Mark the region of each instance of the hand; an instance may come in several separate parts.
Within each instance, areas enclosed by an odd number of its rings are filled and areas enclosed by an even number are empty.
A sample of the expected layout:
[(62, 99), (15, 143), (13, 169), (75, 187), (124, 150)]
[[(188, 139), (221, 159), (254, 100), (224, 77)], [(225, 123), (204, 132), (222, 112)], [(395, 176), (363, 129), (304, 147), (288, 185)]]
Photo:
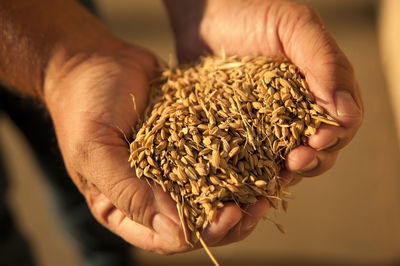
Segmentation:
[[(132, 134), (131, 127), (137, 122), (137, 117), (130, 94), (135, 95), (138, 111), (143, 113), (147, 100), (149, 80), (154, 76), (155, 64), (154, 57), (147, 51), (124, 44), (114, 45), (107, 54), (77, 55), (65, 61), (62, 53), (50, 64), (45, 83), (45, 100), (55, 125), (58, 140), (68, 172), (77, 186), (85, 197), (92, 212), (99, 222), (130, 243), (141, 248), (162, 253), (184, 252), (191, 249), (186, 244), (175, 204), (168, 194), (163, 192), (158, 185), (150, 187), (146, 181), (136, 177), (134, 169), (130, 168), (128, 161), (129, 153), (128, 146), (121, 131), (125, 132), (128, 137)], [(208, 227), (205, 234), (206, 240), (222, 244), (231, 241), (233, 233), (228, 233), (229, 229), (240, 220), (241, 216), (234, 204), (228, 204), (219, 213), (214, 224)], [(245, 235), (247, 228), (253, 226), (256, 216), (244, 220), (241, 228)], [(266, 205), (266, 201), (262, 201), (251, 208), (247, 211), (253, 212)]]
[(348, 60), (327, 31), (318, 15), (308, 7), (288, 1), (266, 0), (247, 1), (239, 0), (223, 0), (221, 1), (210, 1), (196, 8), (197, 12), (202, 12), (201, 16), (188, 13), (193, 19), (187, 19), (184, 25), (179, 25), (179, 21), (172, 19), (177, 37), (178, 54), (181, 60), (192, 60), (206, 51), (213, 53), (221, 53), (222, 47), (228, 55), (259, 55), (288, 58), (302, 70), (306, 77), (311, 91), (314, 95), (318, 104), (340, 123), (340, 127), (322, 125), (314, 136), (309, 137), (307, 146), (299, 146), (288, 154), (286, 161), (286, 169), (290, 171), (292, 184), (299, 181), (302, 176), (313, 176), (321, 174), (333, 166), (340, 150), (350, 142), (360, 126), (363, 112), (360, 91), (355, 79), (352, 67)]

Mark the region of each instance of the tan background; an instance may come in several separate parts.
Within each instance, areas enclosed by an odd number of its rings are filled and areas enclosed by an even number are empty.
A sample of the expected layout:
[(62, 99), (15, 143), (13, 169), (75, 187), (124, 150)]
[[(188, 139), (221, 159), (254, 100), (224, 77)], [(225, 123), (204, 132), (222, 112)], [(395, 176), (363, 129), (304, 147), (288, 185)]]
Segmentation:
[[(287, 226), (289, 231), (287, 235), (279, 234), (271, 223), (263, 222), (249, 238), (239, 243), (212, 249), (223, 265), (391, 265), (400, 262), (400, 156), (390, 101), (381, 66), (374, 15), (374, 1), (310, 1), (302, 1), (308, 3), (319, 11), (329, 29), (352, 62), (364, 96), (365, 109), (365, 120), (356, 138), (341, 154), (334, 168), (323, 176), (302, 182), (292, 190), (294, 196), (288, 214), (269, 213), (269, 217), (277, 220)], [(70, 242), (62, 233), (59, 225), (55, 223), (51, 211), (51, 204), (40, 172), (25, 142), (6, 118), (1, 118), (0, 129), (1, 141), (9, 155), (6, 164), (13, 177), (10, 198), (20, 225), (29, 237), (41, 266), (62, 266), (79, 265), (77, 255)], [(102, 14), (109, 28), (119, 36), (129, 41), (146, 47), (165, 59), (173, 52), (173, 40), (161, 1), (116, 1), (98, 0)], [(143, 265), (211, 265), (203, 250), (181, 255), (162, 256), (140, 251), (138, 255)]]

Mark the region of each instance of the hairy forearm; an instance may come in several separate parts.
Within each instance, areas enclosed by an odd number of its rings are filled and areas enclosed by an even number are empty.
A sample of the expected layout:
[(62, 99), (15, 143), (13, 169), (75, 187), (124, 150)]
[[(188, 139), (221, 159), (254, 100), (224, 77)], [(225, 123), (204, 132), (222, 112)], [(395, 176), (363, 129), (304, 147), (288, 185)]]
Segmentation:
[(64, 60), (79, 53), (92, 53), (100, 49), (113, 38), (100, 22), (74, 0), (43, 0), (39, 1), (23, 0), (0, 0), (0, 80), (4, 84), (23, 93), (40, 99), (44, 98), (43, 84), (45, 79), (47, 66), (58, 53), (63, 53)]

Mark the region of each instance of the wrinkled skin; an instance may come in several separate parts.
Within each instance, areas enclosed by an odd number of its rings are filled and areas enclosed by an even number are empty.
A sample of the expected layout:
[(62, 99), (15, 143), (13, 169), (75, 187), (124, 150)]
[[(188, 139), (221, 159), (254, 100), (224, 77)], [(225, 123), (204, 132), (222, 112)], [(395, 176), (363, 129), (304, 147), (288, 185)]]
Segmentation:
[[(153, 55), (146, 51), (115, 40), (110, 46), (107, 53), (83, 54), (65, 58), (61, 50), (49, 66), (45, 82), (45, 100), (55, 125), (58, 140), (67, 169), (75, 183), (85, 197), (92, 212), (99, 222), (130, 243), (141, 248), (165, 254), (192, 250), (185, 242), (174, 202), (156, 185), (150, 187), (144, 180), (137, 179), (128, 162), (129, 150), (122, 131), (130, 138), (131, 128), (137, 120), (130, 94), (135, 96), (139, 113), (145, 109), (149, 80), (155, 75), (156, 63)], [(217, 54), (223, 46), (227, 54), (248, 55), (264, 55), (274, 57), (287, 57), (300, 67), (305, 73), (311, 89), (318, 101), (342, 126), (336, 127), (325, 125), (313, 136), (309, 138), (309, 146), (298, 147), (289, 154), (286, 163), (287, 171), (283, 174), (288, 182), (297, 182), (301, 176), (313, 176), (323, 173), (333, 165), (340, 149), (349, 143), (360, 125), (362, 117), (362, 106), (359, 89), (354, 79), (352, 67), (325, 29), (317, 15), (307, 7), (284, 1), (232, 1), (223, 7), (208, 5), (199, 24), (188, 24), (187, 30), (176, 34), (178, 53), (181, 59), (193, 59), (206, 49)], [(234, 204), (228, 204), (219, 211), (215, 221), (203, 233), (203, 237), (210, 246), (223, 245), (241, 240), (250, 234), (269, 207), (265, 199), (260, 199), (255, 205), (248, 206), (245, 214)], [(338, 91), (348, 91), (347, 102), (342, 102), (334, 95)], [(193, 37), (193, 30), (198, 30), (197, 39)], [(309, 165), (317, 157), (317, 165)], [(348, 102), (354, 98), (354, 105)], [(338, 112), (337, 105), (342, 106)]]

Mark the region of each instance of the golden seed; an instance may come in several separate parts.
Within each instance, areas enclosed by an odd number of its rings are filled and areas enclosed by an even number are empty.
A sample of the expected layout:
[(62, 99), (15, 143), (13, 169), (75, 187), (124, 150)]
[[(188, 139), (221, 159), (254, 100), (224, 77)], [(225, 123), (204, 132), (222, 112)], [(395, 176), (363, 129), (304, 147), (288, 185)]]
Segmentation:
[(157, 164), (151, 156), (148, 156), (147, 159), (147, 161), (149, 164), (150, 165), (153, 167), (155, 167), (155, 168), (159, 166)]
[(281, 233), (286, 234), (287, 232), (286, 226), (285, 228), (282, 224), (275, 224), (278, 229)]
[(211, 163), (215, 168), (219, 168), (221, 160), (220, 156), (219, 151), (215, 150), (213, 150), (212, 154)]
[(232, 148), (229, 152), (229, 158), (231, 158), (237, 154), (239, 152), (240, 148), (239, 146), (236, 146)]
[(255, 184), (257, 187), (264, 188), (267, 186), (267, 182), (263, 180), (259, 180), (255, 181)]

